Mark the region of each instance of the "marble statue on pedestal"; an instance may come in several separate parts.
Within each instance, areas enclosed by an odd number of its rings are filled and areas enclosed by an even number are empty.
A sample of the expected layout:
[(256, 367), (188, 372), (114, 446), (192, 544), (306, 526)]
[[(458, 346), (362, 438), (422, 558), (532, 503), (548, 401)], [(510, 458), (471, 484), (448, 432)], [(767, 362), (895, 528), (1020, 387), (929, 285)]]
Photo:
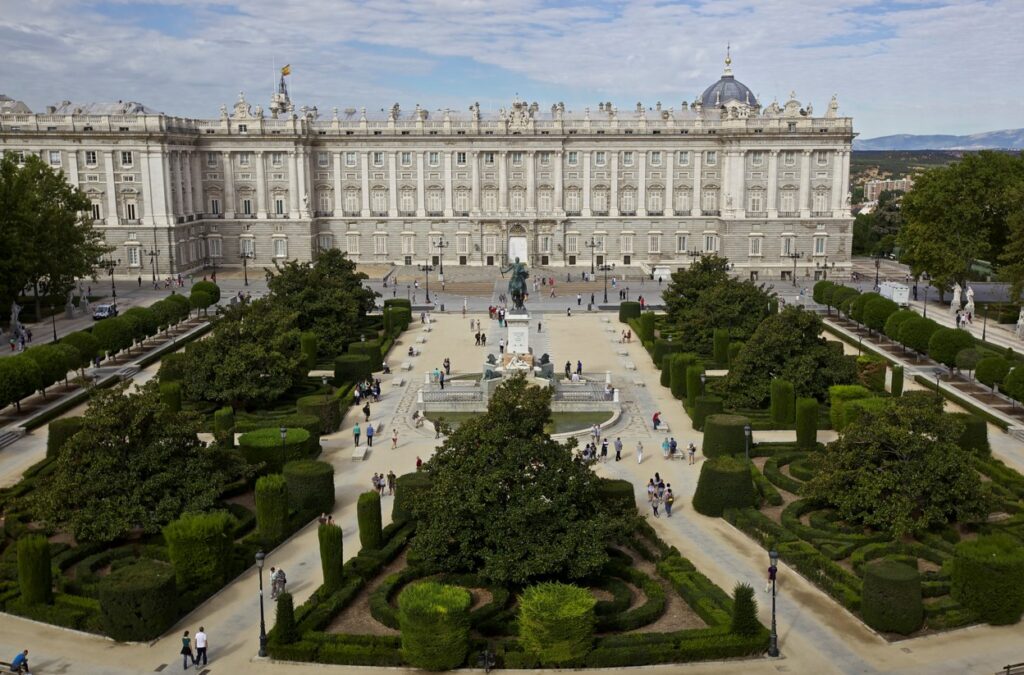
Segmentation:
[(953, 289), (953, 298), (950, 305), (950, 313), (954, 315), (961, 309), (961, 300), (962, 288), (959, 283), (955, 283)]

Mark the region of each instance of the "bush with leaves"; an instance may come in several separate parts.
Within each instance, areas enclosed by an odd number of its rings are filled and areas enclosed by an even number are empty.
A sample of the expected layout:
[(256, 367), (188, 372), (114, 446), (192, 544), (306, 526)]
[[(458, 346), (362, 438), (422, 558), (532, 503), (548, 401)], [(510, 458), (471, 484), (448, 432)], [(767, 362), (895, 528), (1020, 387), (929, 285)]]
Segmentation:
[(1003, 381), (1001, 389), (1007, 394), (1017, 400), (1024, 402), (1024, 366), (1016, 365), (1006, 376)]
[(47, 538), (39, 534), (27, 534), (19, 538), (17, 544), (17, 557), (18, 579), (22, 600), (27, 604), (49, 604), (53, 602), (53, 588), (50, 552), (50, 546)]
[(1024, 549), (1019, 540), (1006, 533), (979, 536), (976, 540), (963, 541), (957, 544), (953, 556), (951, 594), (953, 598), (969, 609), (977, 613), (982, 620), (994, 625), (1006, 625), (1018, 622), (1024, 611), (1024, 588), (1019, 581), (1024, 575)]
[(331, 523), (318, 525), (318, 539), (323, 579), (323, 584), (329, 592), (340, 588), (343, 580), (343, 535), (341, 527)]
[(972, 348), (976, 342), (973, 336), (965, 330), (949, 328), (938, 328), (929, 338), (927, 353), (930, 358), (951, 368), (955, 366), (957, 354), (962, 350)]
[(131, 326), (128, 321), (120, 317), (112, 317), (96, 323), (93, 329), (93, 334), (97, 339), (102, 350), (110, 357), (123, 350), (129, 350), (134, 340)]
[(359, 528), (360, 543), (363, 549), (371, 550), (380, 548), (383, 544), (381, 502), (379, 493), (375, 491), (361, 493), (357, 502), (357, 520)]
[(296, 623), (293, 596), (287, 592), (282, 592), (277, 596), (275, 625), (273, 630), (275, 643), (284, 644), (291, 644), (297, 642), (301, 637)]
[(987, 386), (992, 387), (997, 384), (1001, 384), (1011, 369), (1011, 362), (1000, 356), (990, 356), (980, 359), (975, 367), (975, 378)]
[(147, 338), (156, 334), (159, 329), (159, 321), (155, 312), (149, 308), (145, 307), (134, 307), (129, 309), (119, 316), (127, 322), (128, 322), (131, 328), (134, 341), (140, 344)]
[(0, 408), (13, 403), (20, 412), (20, 401), (40, 389), (43, 381), (41, 369), (35, 361), (23, 353), (0, 358)]
[(197, 291), (203, 292), (209, 295), (211, 299), (211, 304), (216, 304), (220, 302), (221, 298), (221, 291), (219, 286), (214, 282), (206, 280), (193, 283), (191, 288), (193, 293)]
[(468, 591), (460, 587), (426, 581), (409, 584), (398, 596), (398, 615), (401, 634), (403, 658), (412, 666), (433, 671), (454, 669), (463, 664), (469, 651), (469, 609), (472, 599)]
[(854, 288), (844, 286), (840, 286), (835, 289), (832, 296), (832, 305), (845, 314), (849, 308), (848, 303), (861, 294)]
[(770, 418), (773, 423), (780, 425), (788, 424), (794, 422), (795, 408), (795, 400), (793, 384), (781, 379), (774, 379), (771, 381)]
[(214, 304), (213, 297), (207, 292), (200, 290), (193, 289), (189, 297), (190, 307), (196, 310), (198, 317), (199, 310), (201, 310), (208, 314), (208, 308)]
[(233, 409), (229, 406), (217, 410), (214, 414), (214, 434), (217, 442), (229, 448), (235, 445), (234, 439), (235, 417)]
[(40, 389), (45, 397), (45, 388), (64, 380), (68, 371), (75, 367), (76, 358), (70, 358), (67, 350), (72, 349), (66, 345), (54, 344), (38, 345), (23, 352), (25, 356), (33, 360), (39, 368), (40, 374)]
[(749, 464), (745, 460), (731, 456), (720, 456), (709, 459), (702, 464), (697, 486), (693, 499), (693, 510), (707, 516), (720, 517), (727, 508), (749, 508), (755, 504), (755, 490)]
[(904, 322), (910, 319), (918, 318), (918, 314), (912, 310), (906, 309), (901, 309), (894, 312), (888, 316), (883, 327), (883, 331), (886, 336), (892, 340), (898, 341), (900, 328)]
[(882, 559), (873, 561), (865, 566), (863, 574), (863, 589), (861, 601), (861, 612), (866, 624), (877, 631), (892, 632), (907, 635), (919, 629), (924, 619), (924, 608), (922, 598), (921, 576), (917, 569), (893, 560)]
[(159, 637), (173, 625), (178, 616), (177, 610), (178, 602), (174, 572), (169, 564), (141, 557), (138, 562), (114, 570), (100, 581), (98, 589), (102, 624), (107, 635), (119, 641), (147, 641)]
[(753, 587), (748, 584), (739, 583), (734, 587), (732, 615), (730, 626), (730, 632), (741, 635), (751, 636), (756, 635), (764, 629), (757, 618), (757, 604)]
[(232, 545), (230, 534), (233, 523), (232, 517), (224, 510), (206, 513), (189, 513), (163, 527), (164, 538), (167, 543), (168, 556), (174, 570), (176, 587), (179, 593), (190, 595), (198, 600), (218, 589), (227, 581)]
[(287, 484), (283, 476), (279, 474), (270, 474), (259, 478), (256, 483), (255, 490), (255, 499), (257, 523), (260, 538), (265, 547), (272, 548), (283, 540), (287, 532), (288, 515), (289, 511), (288, 502)]
[(547, 582), (527, 587), (519, 599), (519, 641), (525, 651), (535, 656), (541, 665), (548, 667), (569, 666), (577, 664), (590, 650), (594, 639), (596, 598), (586, 589), (574, 585)]
[(327, 462), (306, 459), (291, 461), (285, 464), (283, 474), (288, 487), (288, 495), (290, 508), (305, 516), (313, 517), (321, 513), (328, 513), (333, 510), (335, 501), (334, 470), (332, 465)]
[(304, 366), (308, 370), (315, 368), (317, 362), (318, 352), (317, 338), (315, 333), (309, 332), (303, 332), (300, 337), (300, 349)]
[(57, 419), (49, 423), (47, 435), (47, 458), (53, 459), (58, 457), (68, 440), (81, 430), (84, 425), (84, 418), (77, 416), (71, 416)]
[(929, 341), (933, 334), (942, 327), (933, 320), (920, 317), (914, 317), (904, 321), (900, 327), (898, 341), (905, 346), (921, 354), (928, 352)]
[(880, 294), (873, 292), (867, 292), (859, 295), (851, 301), (848, 316), (855, 321), (859, 323), (865, 323), (865, 309), (868, 303), (881, 298)]
[(885, 388), (886, 360), (881, 357), (870, 354), (863, 354), (858, 356), (856, 361), (858, 377), (858, 382), (869, 389), (876, 392), (883, 392)]
[(796, 423), (797, 447), (804, 449), (814, 449), (817, 444), (817, 434), (819, 410), (820, 404), (813, 398), (801, 398), (796, 401), (795, 415)]
[(89, 332), (85, 331), (79, 331), (70, 333), (61, 339), (61, 343), (73, 347), (78, 353), (78, 358), (75, 362), (73, 367), (80, 370), (92, 364), (93, 358), (100, 354), (100, 348), (98, 340)]
[[(812, 297), (815, 303), (824, 305), (828, 305), (831, 298), (831, 294), (834, 290), (836, 286), (833, 281), (821, 280), (814, 284), (812, 291)], [(826, 291), (828, 292), (828, 296), (826, 296)]]
[(891, 366), (890, 394), (897, 397), (902, 395), (904, 387), (904, 366), (899, 364)]
[(363, 354), (344, 354), (335, 358), (334, 365), (334, 385), (340, 385), (363, 381), (374, 371), (375, 364), (371, 360), (370, 356)]

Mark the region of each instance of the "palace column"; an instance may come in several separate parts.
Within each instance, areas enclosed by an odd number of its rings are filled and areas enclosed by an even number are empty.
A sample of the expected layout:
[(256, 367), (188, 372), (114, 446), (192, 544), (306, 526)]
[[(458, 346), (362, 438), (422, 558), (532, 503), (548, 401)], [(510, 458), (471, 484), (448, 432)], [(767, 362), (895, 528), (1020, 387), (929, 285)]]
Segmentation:
[(397, 186), (398, 166), (398, 155), (397, 151), (393, 151), (387, 155), (388, 161), (388, 167), (389, 194), (388, 215), (393, 218), (398, 217), (398, 190)]
[(799, 201), (798, 208), (801, 218), (810, 218), (809, 200), (810, 188), (810, 160), (811, 150), (803, 150), (801, 158), (801, 170), (799, 190)]
[(480, 184), (479, 163), (479, 152), (475, 150), (470, 152), (471, 168), (472, 191), (471, 200), (471, 211), (473, 215), (479, 215), (481, 204)]
[(583, 189), (581, 213), (582, 217), (591, 217), (591, 160), (591, 150), (583, 152), (584, 167), (583, 182)]
[(498, 209), (499, 213), (506, 213), (508, 209), (507, 194), (508, 194), (507, 175), (507, 151), (503, 150), (499, 152), (499, 200)]
[(672, 151), (664, 151), (666, 159), (666, 172), (664, 206), (664, 215), (669, 216), (674, 216), (674, 162), (676, 158), (676, 153)]
[(183, 193), (184, 197), (183, 210), (186, 215), (194, 215), (193, 195), (191, 175), (191, 153), (183, 151), (178, 154), (179, 162), (179, 174), (183, 182)]
[(444, 160), (444, 217), (453, 217), (453, 171), (454, 151), (449, 151), (443, 154)]
[(369, 152), (364, 150), (361, 154), (361, 211), (360, 215), (363, 217), (370, 217), (370, 212), (369, 170)]
[[(152, 181), (150, 173), (150, 155), (149, 150), (143, 150), (139, 152), (142, 175), (142, 191), (144, 204), (142, 211), (142, 222), (146, 225), (155, 225), (155, 220), (154, 216), (155, 212), (152, 189)], [(74, 152), (70, 155), (74, 158)]]
[(340, 151), (333, 152), (333, 190), (334, 194), (333, 205), (333, 217), (339, 217), (343, 215), (342, 173), (343, 169), (342, 164), (342, 156)]
[(776, 148), (769, 150), (769, 158), (767, 188), (767, 214), (768, 218), (777, 218), (778, 214), (777, 202), (778, 166), (778, 156), (779, 152)]
[(179, 150), (173, 153), (174, 174), (176, 174), (174, 182), (174, 192), (177, 210), (171, 209), (176, 216), (179, 213), (184, 214), (184, 181), (181, 168), (181, 154)]
[(266, 190), (265, 167), (265, 159), (263, 150), (255, 150), (256, 174), (256, 218), (263, 219), (267, 218), (268, 207)]
[(529, 213), (536, 213), (535, 177), (535, 164), (536, 158), (535, 151), (531, 150), (526, 153), (527, 163), (527, 180), (526, 211)]
[(561, 213), (563, 209), (563, 152), (560, 150), (555, 152), (554, 199), (553, 208), (553, 212), (557, 214)]
[(297, 153), (294, 149), (289, 152), (289, 216), (292, 220), (300, 218), (299, 203), (298, 166)]
[(702, 178), (701, 174), (702, 170), (703, 151), (699, 150), (693, 150), (693, 175), (691, 209), (691, 216), (702, 216), (702, 197), (701, 193), (702, 187)]
[(610, 201), (608, 215), (614, 217), (619, 215), (618, 174), (618, 157), (619, 153), (617, 150), (610, 153), (611, 188)]
[(639, 163), (638, 174), (638, 191), (636, 207), (636, 214), (639, 216), (647, 216), (646, 203), (647, 182), (646, 178), (647, 160), (647, 151), (642, 151), (637, 153), (637, 159)]
[(842, 182), (843, 166), (843, 151), (837, 151), (833, 152), (832, 172), (831, 205), (830, 207), (833, 217), (839, 217), (843, 198)]
[(425, 194), (424, 153), (418, 150), (416, 153), (417, 182), (416, 195), (416, 215), (421, 218), (426, 216), (425, 207)]
[(222, 164), (224, 172), (224, 217), (229, 220), (235, 217), (235, 205), (234, 179), (231, 152), (227, 151), (222, 153)]
[(116, 186), (114, 172), (115, 151), (107, 151), (105, 159), (105, 187), (107, 207), (107, 212), (105, 220), (107, 226), (119, 224), (117, 204)]

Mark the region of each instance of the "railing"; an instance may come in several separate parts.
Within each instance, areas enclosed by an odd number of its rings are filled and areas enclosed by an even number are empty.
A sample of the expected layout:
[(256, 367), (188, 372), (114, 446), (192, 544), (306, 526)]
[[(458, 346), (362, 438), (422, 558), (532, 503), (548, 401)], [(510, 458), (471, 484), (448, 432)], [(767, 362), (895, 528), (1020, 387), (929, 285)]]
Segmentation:
[(748, 218), (767, 218), (767, 211), (747, 211), (745, 215)]
[(811, 211), (811, 217), (822, 218), (832, 218), (832, 211)]
[(605, 391), (605, 387), (603, 383), (570, 383), (558, 382), (554, 388), (552, 399), (559, 401), (608, 401), (612, 400), (612, 394)]
[(782, 218), (799, 217), (799, 211), (778, 211), (778, 217)]
[(708, 216), (720, 216), (720, 210), (716, 209), (711, 210), (705, 209), (701, 211), (701, 215)]
[(444, 390), (429, 388), (422, 389), (420, 393), (423, 402), (429, 403), (454, 402), (482, 402), (484, 399), (484, 392), (480, 390), (461, 390), (449, 388)]

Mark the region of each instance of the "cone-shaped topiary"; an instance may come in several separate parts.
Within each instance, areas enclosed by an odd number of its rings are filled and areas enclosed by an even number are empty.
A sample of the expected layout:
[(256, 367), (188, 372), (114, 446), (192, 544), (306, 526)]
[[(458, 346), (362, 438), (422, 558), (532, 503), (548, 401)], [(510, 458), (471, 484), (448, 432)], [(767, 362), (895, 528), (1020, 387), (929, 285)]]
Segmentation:
[(398, 596), (399, 616), (403, 657), (410, 665), (432, 671), (455, 669), (464, 663), (469, 650), (469, 609), (472, 599), (467, 589), (431, 582), (410, 583)]
[(715, 414), (707, 417), (704, 421), (704, 433), (702, 449), (703, 455), (708, 458), (745, 452), (745, 445), (746, 441), (744, 427), (750, 420), (745, 416), (730, 414)]
[(894, 632), (906, 635), (915, 631), (921, 626), (924, 616), (920, 575), (917, 569), (893, 560), (881, 559), (869, 563), (864, 567), (861, 610), (865, 623), (876, 630), (886, 632)]
[(770, 418), (776, 425), (787, 425), (794, 421), (794, 414), (795, 397), (793, 383), (778, 378), (771, 380), (770, 387), (771, 396), (770, 401)]
[(743, 460), (728, 456), (710, 458), (703, 463), (696, 491), (693, 500), (693, 507), (697, 512), (707, 516), (720, 517), (726, 508), (748, 508), (754, 504), (755, 493), (749, 465)]
[(1007, 534), (980, 536), (975, 540), (962, 542), (956, 545), (953, 560), (951, 594), (953, 598), (969, 609), (973, 610), (985, 621), (994, 625), (1006, 625), (1018, 622), (1024, 611), (1024, 586), (1020, 582), (1024, 575), (1024, 550), (1017, 539)]
[(343, 533), (341, 527), (333, 524), (323, 524), (318, 527), (318, 537), (323, 578), (323, 584), (328, 591), (336, 590), (341, 587), (343, 575)]
[(43, 535), (29, 534), (21, 537), (17, 543), (17, 558), (18, 578), (22, 601), (26, 604), (49, 604), (53, 602), (52, 577), (49, 542)]
[(294, 602), (291, 594), (286, 592), (278, 594), (276, 608), (276, 616), (273, 639), (279, 644), (291, 644), (297, 642), (300, 637), (294, 614)]
[(587, 590), (576, 586), (557, 583), (543, 583), (527, 588), (519, 600), (519, 641), (525, 651), (534, 655), (543, 666), (573, 665), (579, 662), (591, 648), (596, 619), (595, 614), (596, 598)]
[(724, 402), (721, 397), (708, 395), (696, 397), (692, 415), (692, 425), (694, 429), (701, 430), (704, 426), (708, 416), (720, 414), (724, 411)]
[(749, 584), (739, 583), (734, 587), (734, 595), (733, 608), (730, 627), (730, 632), (741, 635), (755, 635), (763, 629), (757, 618), (757, 605), (753, 588)]
[(819, 410), (819, 402), (812, 398), (799, 398), (796, 403), (796, 422), (797, 446), (802, 449), (815, 449), (817, 442), (817, 434)]
[(284, 538), (286, 531), (288, 516), (288, 507), (287, 484), (284, 477), (279, 474), (272, 474), (258, 478), (256, 483), (255, 494), (257, 525), (260, 537), (265, 547), (271, 548), (281, 542)]
[(369, 550), (381, 548), (382, 543), (382, 522), (380, 498), (379, 494), (373, 491), (361, 493), (358, 499), (357, 506), (357, 517), (361, 547)]

